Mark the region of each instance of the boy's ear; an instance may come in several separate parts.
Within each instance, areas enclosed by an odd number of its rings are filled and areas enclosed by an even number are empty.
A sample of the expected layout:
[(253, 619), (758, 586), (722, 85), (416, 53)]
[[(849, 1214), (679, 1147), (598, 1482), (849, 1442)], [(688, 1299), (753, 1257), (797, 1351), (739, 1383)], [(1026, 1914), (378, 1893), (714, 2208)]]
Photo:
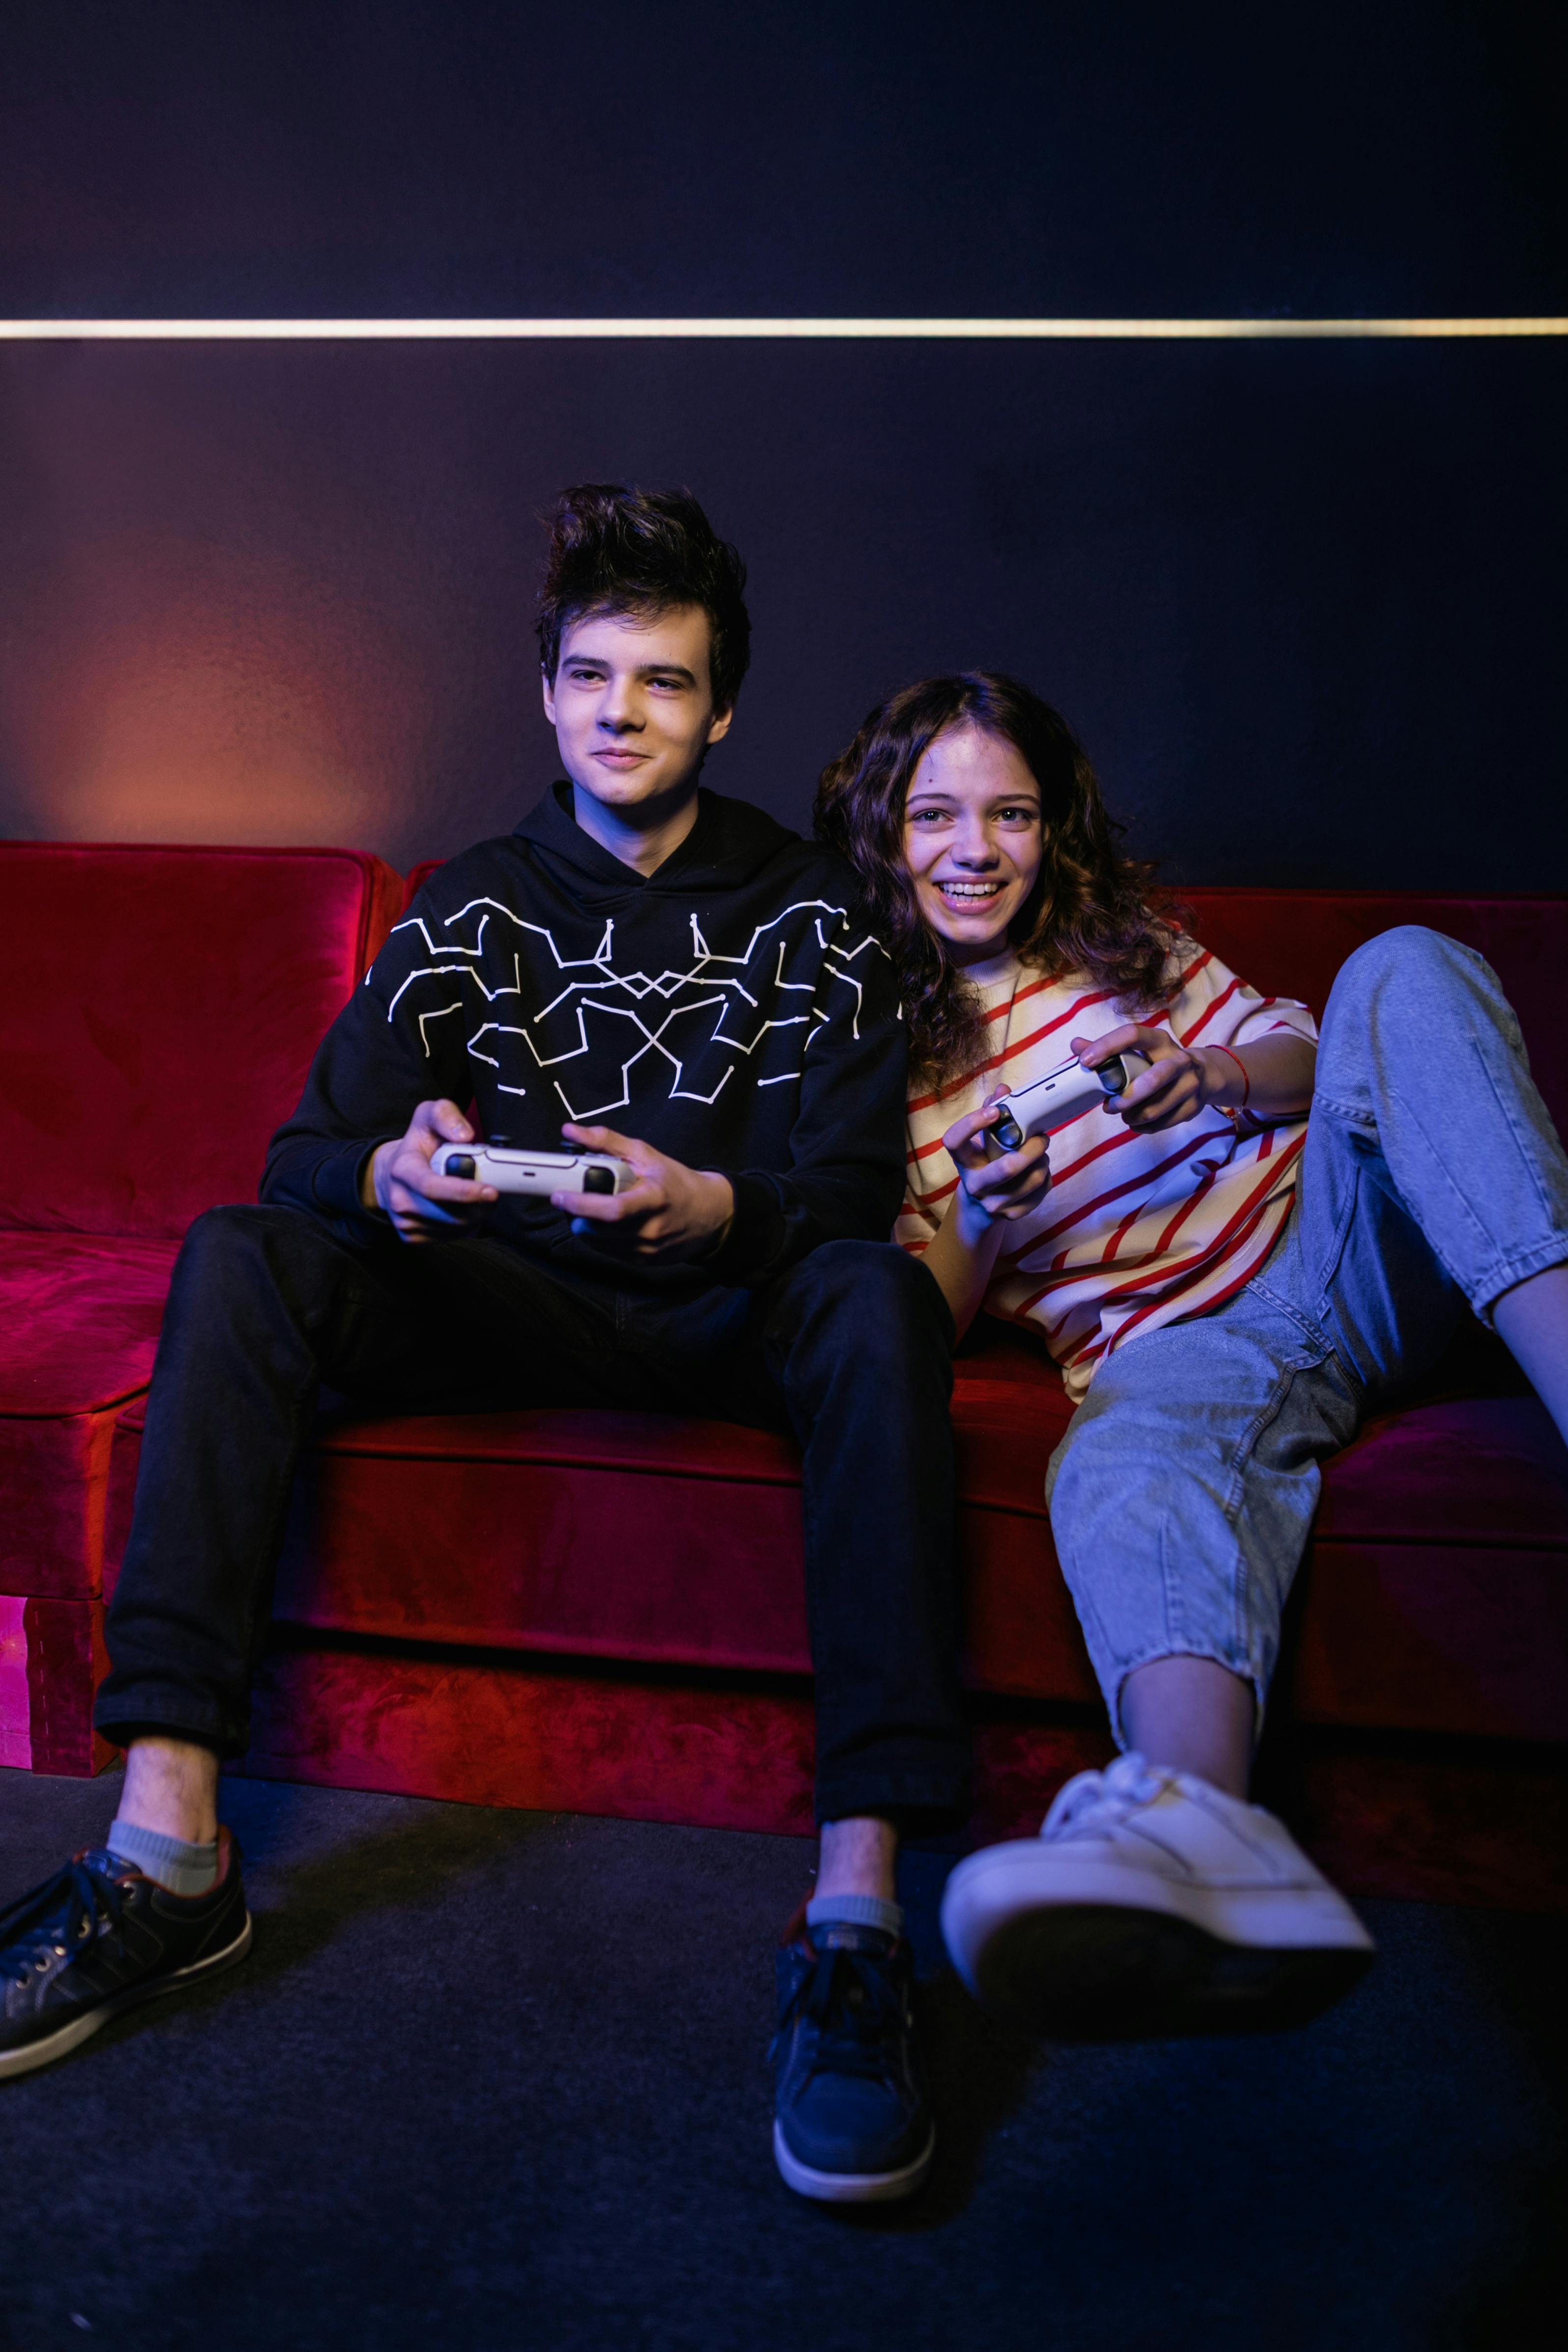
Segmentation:
[(543, 711), (548, 723), (553, 727), (556, 722), (553, 680), (550, 673), (541, 665), (541, 679)]
[(716, 711), (709, 728), (706, 739), (707, 745), (710, 747), (721, 740), (729, 731), (734, 713), (734, 706), (732, 704), (721, 711)]

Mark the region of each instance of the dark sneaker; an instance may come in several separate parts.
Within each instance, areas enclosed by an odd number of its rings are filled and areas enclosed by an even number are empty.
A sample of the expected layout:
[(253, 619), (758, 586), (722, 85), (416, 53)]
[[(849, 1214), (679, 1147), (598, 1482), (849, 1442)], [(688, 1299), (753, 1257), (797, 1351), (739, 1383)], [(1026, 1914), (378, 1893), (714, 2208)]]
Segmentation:
[(244, 1958), (253, 1933), (241, 1883), (238, 1850), (226, 1831), (220, 1832), (219, 1879), (207, 1895), (175, 1897), (135, 1867), (103, 1850), (86, 1851), (0, 1916), (0, 2079), (26, 2073), (60, 2058), (122, 2011), (157, 1995), (175, 1991)]
[(921, 2186), (931, 2162), (936, 2133), (912, 2046), (912, 1962), (907, 1943), (871, 1927), (833, 1924), (801, 1930), (778, 1956), (779, 2028), (771, 2052), (778, 2073), (773, 2153), (786, 2185), (804, 2196), (827, 2201), (875, 2201), (906, 2197)]

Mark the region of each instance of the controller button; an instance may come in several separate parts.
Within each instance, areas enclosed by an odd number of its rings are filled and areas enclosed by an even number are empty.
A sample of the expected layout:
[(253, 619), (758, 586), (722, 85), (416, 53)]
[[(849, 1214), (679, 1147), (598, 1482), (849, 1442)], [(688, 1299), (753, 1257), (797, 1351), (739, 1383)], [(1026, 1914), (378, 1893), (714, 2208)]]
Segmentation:
[(445, 1163), (445, 1171), (447, 1176), (461, 1181), (470, 1181), (476, 1179), (476, 1161), (470, 1154), (449, 1153)]
[(591, 1167), (584, 1173), (582, 1189), (585, 1193), (603, 1194), (614, 1192), (616, 1181), (613, 1171), (601, 1167)]

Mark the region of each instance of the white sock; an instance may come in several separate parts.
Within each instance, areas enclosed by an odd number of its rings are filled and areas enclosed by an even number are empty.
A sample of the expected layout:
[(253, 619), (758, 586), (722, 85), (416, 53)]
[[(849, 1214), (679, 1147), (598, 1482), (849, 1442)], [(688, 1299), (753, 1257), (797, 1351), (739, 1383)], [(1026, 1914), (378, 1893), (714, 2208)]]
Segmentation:
[(121, 1859), (131, 1863), (174, 1895), (192, 1896), (206, 1894), (216, 1882), (218, 1871), (218, 1843), (191, 1843), (116, 1819), (105, 1839), (108, 1850)]
[(847, 1895), (814, 1896), (806, 1906), (807, 1927), (837, 1924), (868, 1927), (896, 1937), (902, 1934), (904, 1915), (899, 1903), (876, 1895)]

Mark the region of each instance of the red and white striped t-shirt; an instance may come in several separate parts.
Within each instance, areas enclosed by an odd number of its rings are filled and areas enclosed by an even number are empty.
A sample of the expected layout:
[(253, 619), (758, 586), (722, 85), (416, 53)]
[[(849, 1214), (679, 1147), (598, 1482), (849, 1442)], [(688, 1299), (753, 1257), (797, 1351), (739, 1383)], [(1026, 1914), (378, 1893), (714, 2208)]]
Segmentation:
[[(1141, 1332), (1209, 1311), (1237, 1292), (1268, 1258), (1289, 1213), (1307, 1122), (1268, 1125), (1209, 1108), (1190, 1121), (1157, 1133), (1140, 1134), (1098, 1106), (1049, 1139), (1052, 1185), (1027, 1218), (1009, 1224), (985, 1302), (986, 1311), (1040, 1331), (1075, 1402), (1084, 1395), (1102, 1357)], [(908, 1189), (894, 1236), (914, 1255), (924, 1251), (941, 1223), (957, 1183), (957, 1171), (941, 1139), (944, 1130), (1001, 1085), (1018, 1089), (1069, 1059), (1072, 1035), (1102, 1036), (1128, 1019), (1112, 989), (1045, 979), (1021, 966), (982, 992), (988, 1034), (980, 1061), (937, 1090), (913, 1091), (907, 1108)], [(1168, 1028), (1181, 1044), (1236, 1045), (1280, 1030), (1316, 1039), (1316, 1025), (1304, 1004), (1259, 995), (1190, 940), (1181, 940), (1177, 955), (1185, 964), (1175, 993), (1144, 1020)]]

